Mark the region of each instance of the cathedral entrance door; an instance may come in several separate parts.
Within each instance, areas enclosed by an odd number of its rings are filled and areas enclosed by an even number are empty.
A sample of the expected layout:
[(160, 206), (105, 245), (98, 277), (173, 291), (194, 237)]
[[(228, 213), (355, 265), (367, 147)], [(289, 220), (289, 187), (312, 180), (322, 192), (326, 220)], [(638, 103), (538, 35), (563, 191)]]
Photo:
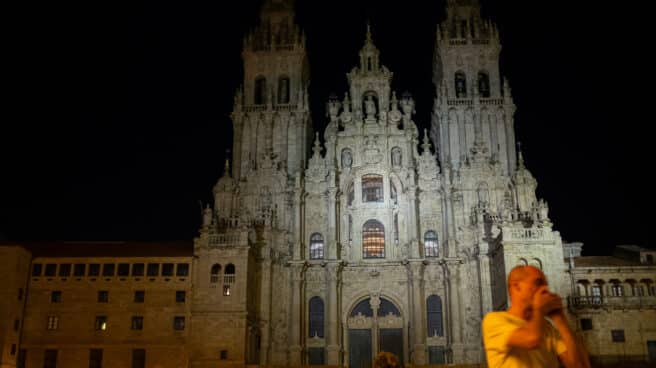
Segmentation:
[(348, 359), (350, 368), (370, 368), (375, 355), (383, 351), (389, 352), (397, 356), (402, 365), (404, 361), (403, 322), (399, 309), (390, 301), (381, 297), (373, 297), (359, 302), (352, 310), (347, 321), (348, 329)]

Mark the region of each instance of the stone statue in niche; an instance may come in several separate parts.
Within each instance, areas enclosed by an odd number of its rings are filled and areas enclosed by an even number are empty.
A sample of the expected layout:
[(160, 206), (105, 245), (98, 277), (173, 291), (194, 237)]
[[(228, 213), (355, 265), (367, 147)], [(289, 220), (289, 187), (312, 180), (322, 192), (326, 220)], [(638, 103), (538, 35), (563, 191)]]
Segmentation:
[(352, 157), (351, 153), (349, 149), (346, 149), (342, 150), (341, 160), (343, 170), (344, 169), (350, 169), (352, 165)]
[(208, 227), (211, 225), (212, 221), (212, 211), (210, 208), (208, 203), (203, 211), (203, 217), (202, 221), (203, 227)]
[(365, 101), (365, 106), (366, 118), (369, 119), (374, 119), (375, 117), (376, 110), (375, 103), (371, 95), (369, 95)]
[(392, 150), (391, 156), (392, 160), (392, 166), (397, 167), (401, 166), (402, 162), (402, 153), (400, 148), (395, 146)]

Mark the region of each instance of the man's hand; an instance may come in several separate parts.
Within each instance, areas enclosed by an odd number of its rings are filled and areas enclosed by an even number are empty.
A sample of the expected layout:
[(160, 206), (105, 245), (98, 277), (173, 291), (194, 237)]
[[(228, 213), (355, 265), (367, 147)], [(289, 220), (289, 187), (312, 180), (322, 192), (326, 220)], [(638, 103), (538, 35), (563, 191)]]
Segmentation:
[(539, 288), (534, 295), (532, 302), (532, 306), (534, 313), (537, 312), (542, 316), (547, 316), (551, 314), (555, 314), (563, 310), (562, 302), (560, 296), (554, 293), (549, 292), (546, 285)]

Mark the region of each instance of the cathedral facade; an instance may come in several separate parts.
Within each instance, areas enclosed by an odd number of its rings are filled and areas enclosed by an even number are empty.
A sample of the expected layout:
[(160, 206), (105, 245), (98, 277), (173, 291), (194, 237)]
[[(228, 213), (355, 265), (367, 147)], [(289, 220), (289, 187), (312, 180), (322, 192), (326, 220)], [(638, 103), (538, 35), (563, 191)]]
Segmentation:
[(419, 130), (412, 96), (391, 90), (393, 73), (383, 65), (369, 25), (364, 35), (358, 63), (346, 74), (349, 89), (327, 101), (324, 132), (313, 132), (308, 91), (310, 75), (305, 36), (295, 23), (292, 0), (266, 0), (260, 14), (260, 25), (243, 40), (244, 80), (234, 97), (232, 157), (213, 190), (215, 204), (204, 209), (200, 231), (192, 243), (78, 243), (44, 244), (0, 243), (0, 367), (87, 367), (178, 368), (243, 367), (247, 365), (298, 367), (309, 365), (370, 367), (377, 352), (389, 351), (411, 366), (450, 364), (477, 366), (485, 362), (480, 323), (486, 312), (508, 308), (506, 276), (515, 265), (533, 265), (545, 271), (551, 289), (565, 298), (572, 327), (597, 363), (656, 360), (656, 252), (633, 246), (620, 247), (613, 257), (581, 257), (581, 243), (563, 243), (549, 218), (547, 202), (536, 197), (537, 182), (525, 166), (514, 135), (514, 105), (509, 84), (499, 72), (500, 39), (495, 24), (482, 18), (478, 0), (447, 0), (447, 17), (437, 28), (432, 79), (436, 90), (429, 129)]
[(201, 236), (195, 240), (197, 283), (210, 294), (198, 293), (194, 298), (209, 314), (196, 322), (207, 326), (220, 310), (221, 300), (204, 286), (206, 270), (239, 261), (244, 280), (244, 309), (229, 318), (240, 320), (249, 361), (270, 364), (315, 364), (369, 366), (376, 351), (387, 350), (414, 364), (474, 363), (483, 361), (480, 325), (484, 313), (507, 306), (505, 274), (516, 264), (532, 264), (544, 269), (555, 291), (562, 291), (565, 266), (561, 240), (549, 221), (547, 203), (536, 198), (536, 180), (530, 175), (515, 147), (513, 115), (515, 108), (508, 83), (499, 73), (500, 42), (496, 25), (482, 18), (478, 1), (447, 1), (447, 18), (438, 26), (433, 73), (435, 97), (430, 131), (421, 131), (414, 120), (415, 102), (409, 94), (398, 95), (391, 87), (393, 72), (383, 65), (368, 26), (358, 63), (347, 74), (349, 90), (327, 101), (327, 125), (324, 132), (312, 134), (307, 90), (309, 71), (304, 35), (295, 24), (293, 7), (290, 1), (266, 1), (261, 13), (261, 25), (243, 40), (244, 80), (234, 99), (232, 163), (214, 188), (214, 209), (207, 209)]

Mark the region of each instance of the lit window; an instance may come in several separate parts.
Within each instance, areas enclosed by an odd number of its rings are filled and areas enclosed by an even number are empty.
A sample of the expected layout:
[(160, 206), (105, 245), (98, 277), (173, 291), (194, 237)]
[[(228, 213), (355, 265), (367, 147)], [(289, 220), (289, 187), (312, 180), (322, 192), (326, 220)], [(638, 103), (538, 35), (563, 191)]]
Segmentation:
[(375, 220), (368, 220), (363, 227), (363, 254), (364, 258), (384, 258), (385, 242), (385, 235), (384, 226), (379, 222)]
[(231, 292), (230, 285), (224, 285), (223, 288), (223, 295), (226, 296), (230, 296), (231, 294)]
[(310, 259), (324, 259), (324, 243), (322, 235), (318, 233), (314, 233), (311, 237), (310, 242)]
[(100, 331), (105, 331), (107, 328), (107, 317), (105, 316), (96, 316), (95, 323), (95, 330)]
[(48, 316), (47, 325), (47, 329), (50, 330), (54, 330), (58, 329), (58, 317), (56, 316)]
[(362, 202), (383, 202), (383, 177), (379, 175), (366, 175), (362, 177)]
[(438, 244), (438, 238), (436, 232), (430, 230), (425, 233), (424, 241), (425, 253), (425, 257), (436, 257), (439, 255)]

